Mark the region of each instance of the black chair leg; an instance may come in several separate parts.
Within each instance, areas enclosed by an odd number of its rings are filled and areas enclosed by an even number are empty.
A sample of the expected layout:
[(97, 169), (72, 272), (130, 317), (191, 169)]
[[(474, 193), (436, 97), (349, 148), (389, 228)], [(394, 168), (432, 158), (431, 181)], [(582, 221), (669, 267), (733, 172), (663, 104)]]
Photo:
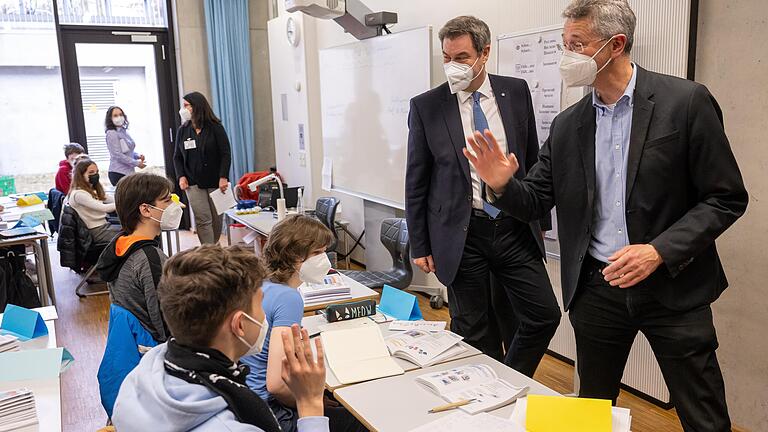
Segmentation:
[(85, 293), (81, 292), (81, 289), (88, 285), (88, 280), (96, 270), (96, 265), (92, 265), (83, 277), (79, 284), (77, 286), (75, 290), (76, 295), (80, 298), (84, 298), (90, 296), (108, 294), (110, 291), (106, 290), (90, 293)]

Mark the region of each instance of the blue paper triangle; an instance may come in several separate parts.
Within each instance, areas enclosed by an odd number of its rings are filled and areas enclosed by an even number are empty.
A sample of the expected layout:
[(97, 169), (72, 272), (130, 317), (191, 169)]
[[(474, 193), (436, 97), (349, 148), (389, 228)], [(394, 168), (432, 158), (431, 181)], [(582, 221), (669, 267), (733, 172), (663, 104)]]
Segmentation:
[(417, 299), (414, 295), (386, 285), (384, 285), (380, 302), (378, 308), (380, 312), (399, 320), (404, 320), (411, 321), (423, 319), (418, 303)]
[(39, 312), (11, 304), (8, 304), (3, 315), (3, 319), (0, 325), (0, 329), (3, 333), (15, 336), (21, 341), (33, 339), (48, 334), (48, 329), (42, 317)]

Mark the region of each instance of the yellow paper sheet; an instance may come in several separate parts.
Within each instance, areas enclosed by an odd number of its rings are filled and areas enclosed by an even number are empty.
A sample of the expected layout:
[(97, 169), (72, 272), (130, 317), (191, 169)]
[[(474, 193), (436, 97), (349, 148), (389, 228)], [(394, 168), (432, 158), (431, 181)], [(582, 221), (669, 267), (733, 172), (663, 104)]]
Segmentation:
[(529, 395), (527, 404), (526, 423), (527, 432), (611, 432), (612, 428), (611, 407), (611, 401), (607, 400), (551, 396)]

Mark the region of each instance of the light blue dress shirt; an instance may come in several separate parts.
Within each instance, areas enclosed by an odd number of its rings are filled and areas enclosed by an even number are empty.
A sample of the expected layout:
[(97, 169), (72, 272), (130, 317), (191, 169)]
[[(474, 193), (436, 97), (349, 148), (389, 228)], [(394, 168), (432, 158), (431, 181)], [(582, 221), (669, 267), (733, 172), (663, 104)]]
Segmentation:
[(588, 250), (591, 256), (605, 263), (617, 251), (629, 244), (626, 220), (626, 172), (628, 160), (632, 119), (633, 97), (636, 81), (636, 68), (633, 63), (632, 76), (621, 98), (613, 105), (605, 105), (598, 97), (596, 91), (593, 91), (593, 104), (596, 114), (595, 151), (595, 205), (593, 211), (593, 226), (591, 243)]

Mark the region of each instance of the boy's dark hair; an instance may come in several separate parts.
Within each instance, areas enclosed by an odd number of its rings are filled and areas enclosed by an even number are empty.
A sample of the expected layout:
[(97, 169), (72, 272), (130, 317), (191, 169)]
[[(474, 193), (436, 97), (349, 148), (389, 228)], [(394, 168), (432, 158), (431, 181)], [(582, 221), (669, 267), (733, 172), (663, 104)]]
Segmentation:
[(333, 233), (317, 219), (309, 216), (297, 215), (285, 219), (273, 228), (264, 249), (263, 255), (269, 272), (269, 277), (272, 281), (285, 284), (296, 270), (296, 264), (307, 259), (309, 253), (315, 250), (327, 247), (333, 241)]
[(70, 155), (77, 154), (81, 154), (85, 153), (85, 151), (83, 147), (78, 143), (70, 142), (72, 143), (65, 144), (64, 147), (63, 146), (65, 158), (69, 158)]
[(214, 113), (207, 99), (200, 93), (195, 91), (187, 94), (182, 98), (185, 100), (192, 106), (192, 124), (196, 127), (201, 128), (207, 125), (216, 124), (221, 124), (220, 120)]
[(163, 314), (172, 335), (182, 344), (195, 347), (208, 347), (223, 321), (234, 311), (241, 310), (250, 313), (253, 296), (260, 288), (266, 274), (263, 264), (251, 249), (235, 246), (225, 248), (218, 245), (204, 245), (177, 253), (166, 261), (158, 288), (158, 294)]
[(174, 186), (167, 178), (155, 174), (145, 173), (135, 173), (124, 177), (119, 181), (116, 187), (115, 198), (116, 211), (124, 231), (130, 234), (135, 230), (140, 220), (140, 215), (139, 206), (143, 204), (155, 205), (155, 201), (163, 199), (172, 193)]
[(105, 120), (105, 131), (110, 130), (116, 130), (117, 126), (112, 122), (112, 114), (115, 109), (119, 109), (122, 113), (124, 120), (122, 127), (127, 129), (129, 124), (127, 115), (123, 109), (118, 106), (110, 106), (107, 110)]

